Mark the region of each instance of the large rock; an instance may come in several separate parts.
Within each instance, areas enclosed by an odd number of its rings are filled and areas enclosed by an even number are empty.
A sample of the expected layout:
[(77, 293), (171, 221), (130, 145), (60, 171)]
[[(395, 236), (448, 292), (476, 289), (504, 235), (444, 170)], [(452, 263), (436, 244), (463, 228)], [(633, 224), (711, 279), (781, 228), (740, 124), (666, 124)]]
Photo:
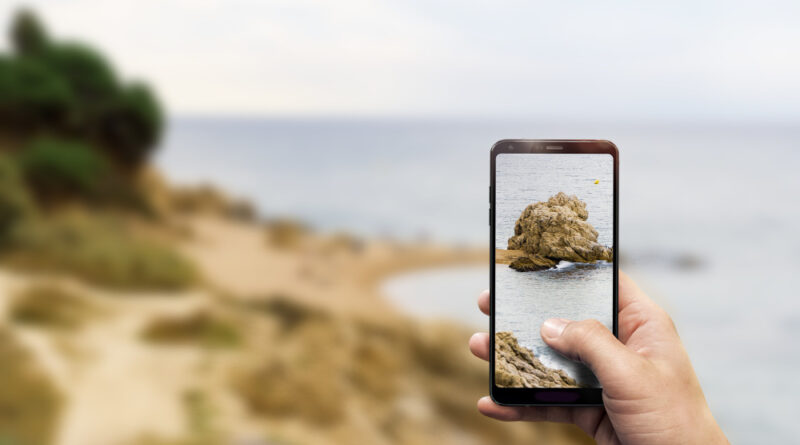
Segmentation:
[(578, 387), (576, 381), (568, 376), (564, 371), (552, 369), (545, 366), (533, 355), (532, 351), (519, 345), (516, 339), (511, 332), (496, 332), (495, 337), (495, 382), (498, 387), (523, 387), (527, 388), (542, 387), (547, 388)]
[(515, 225), (514, 235), (508, 241), (508, 250), (522, 250), (531, 258), (540, 257), (552, 260), (556, 263), (561, 260), (573, 262), (591, 263), (600, 260), (613, 261), (613, 249), (597, 243), (598, 233), (587, 220), (588, 214), (585, 203), (574, 196), (560, 192), (545, 202), (539, 202), (529, 205), (522, 213)]
[(532, 255), (530, 256), (522, 256), (515, 259), (509, 263), (509, 267), (518, 271), (533, 271), (549, 269), (556, 266), (556, 261), (536, 255)]

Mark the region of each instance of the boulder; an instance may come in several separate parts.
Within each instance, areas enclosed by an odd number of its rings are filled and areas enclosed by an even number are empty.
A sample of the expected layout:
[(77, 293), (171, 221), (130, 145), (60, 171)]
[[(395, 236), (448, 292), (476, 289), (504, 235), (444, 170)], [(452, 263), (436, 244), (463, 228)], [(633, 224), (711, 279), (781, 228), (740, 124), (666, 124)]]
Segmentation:
[(545, 270), (556, 266), (556, 261), (537, 255), (532, 255), (530, 256), (522, 256), (515, 259), (509, 263), (509, 267), (518, 271), (532, 271)]
[(549, 368), (542, 364), (534, 355), (531, 350), (520, 346), (517, 340), (511, 332), (496, 332), (495, 337), (495, 384), (501, 387), (550, 388), (579, 387), (575, 380), (568, 376), (564, 371)]
[(600, 260), (613, 261), (613, 249), (597, 243), (598, 233), (589, 222), (585, 203), (575, 196), (560, 192), (547, 200), (529, 205), (522, 213), (515, 224), (514, 235), (508, 241), (508, 250), (522, 250), (535, 262), (534, 258), (538, 256), (555, 262), (564, 261), (590, 263)]

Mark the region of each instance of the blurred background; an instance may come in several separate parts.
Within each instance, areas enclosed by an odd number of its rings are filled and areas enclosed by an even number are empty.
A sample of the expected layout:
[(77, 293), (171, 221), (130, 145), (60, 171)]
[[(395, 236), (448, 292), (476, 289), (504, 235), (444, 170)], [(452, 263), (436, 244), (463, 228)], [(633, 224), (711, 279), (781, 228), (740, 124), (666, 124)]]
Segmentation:
[(229, 1), (131, 1), (69, 0), (0, 5), (5, 37), (0, 45), (0, 380), (0, 445), (166, 445), (344, 443), (592, 443), (581, 431), (560, 424), (511, 425), (480, 418), (474, 402), (488, 391), (488, 368), (466, 351), (471, 332), (489, 329), (474, 300), (487, 285), (489, 146), (501, 138), (600, 138), (614, 141), (621, 150), (620, 253), (623, 268), (671, 313), (689, 351), (714, 415), (733, 443), (791, 443), (800, 365), (800, 304), (797, 299), (800, 138), (800, 33), (797, 2), (663, 3), (571, 2)]

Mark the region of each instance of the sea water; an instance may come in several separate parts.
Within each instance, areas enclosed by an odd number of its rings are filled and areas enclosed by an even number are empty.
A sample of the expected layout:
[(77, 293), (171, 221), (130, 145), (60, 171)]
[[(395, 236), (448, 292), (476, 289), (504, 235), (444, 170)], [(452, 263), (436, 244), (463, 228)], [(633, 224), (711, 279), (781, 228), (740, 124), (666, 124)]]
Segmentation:
[[(188, 118), (173, 120), (157, 160), (171, 178), (183, 182), (213, 181), (256, 202), (266, 216), (296, 216), (323, 230), (346, 229), (357, 234), (488, 246), (489, 146), (502, 138), (607, 138), (620, 147), (620, 241), (618, 247), (625, 270), (672, 315), (693, 362), (714, 415), (734, 443), (795, 443), (796, 398), (800, 389), (800, 292), (798, 286), (800, 239), (796, 228), (800, 219), (800, 126), (772, 124), (675, 124), (512, 122), (445, 122), (390, 120), (322, 120)], [(477, 313), (476, 295), (488, 286), (488, 265), (460, 270), (422, 271), (395, 277), (388, 282), (384, 292), (402, 309), (417, 316), (454, 318), (488, 331), (488, 319)]]
[(612, 291), (613, 287), (613, 268), (610, 263), (602, 262), (598, 264), (572, 264), (565, 267), (535, 272), (518, 272), (503, 264), (495, 264), (496, 300), (496, 331), (512, 331), (521, 346), (531, 349), (536, 357), (547, 367), (562, 370), (581, 384), (588, 386), (598, 386), (596, 378), (587, 367), (568, 359), (546, 346), (540, 335), (540, 327), (547, 318), (558, 317), (575, 320), (596, 319), (611, 329), (613, 313)]

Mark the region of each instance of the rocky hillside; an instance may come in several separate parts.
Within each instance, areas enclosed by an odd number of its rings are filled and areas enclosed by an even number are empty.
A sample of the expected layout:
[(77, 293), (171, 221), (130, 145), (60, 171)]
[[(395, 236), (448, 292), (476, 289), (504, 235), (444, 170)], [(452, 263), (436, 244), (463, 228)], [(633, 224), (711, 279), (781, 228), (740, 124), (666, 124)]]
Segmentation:
[(528, 388), (537, 387), (553, 388), (568, 387), (578, 387), (576, 381), (568, 376), (562, 371), (549, 368), (542, 364), (534, 355), (531, 350), (521, 346), (511, 332), (496, 332), (495, 337), (495, 377), (496, 385), (502, 387), (524, 387)]

